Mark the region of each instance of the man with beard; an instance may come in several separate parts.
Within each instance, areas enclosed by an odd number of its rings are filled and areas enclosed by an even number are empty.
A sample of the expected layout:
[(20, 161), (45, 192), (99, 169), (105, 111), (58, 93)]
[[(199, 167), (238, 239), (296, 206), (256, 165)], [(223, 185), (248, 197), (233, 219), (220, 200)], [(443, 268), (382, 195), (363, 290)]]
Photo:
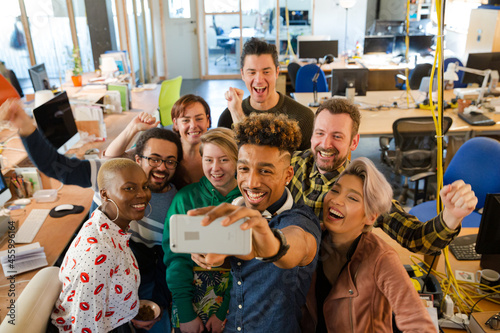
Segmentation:
[(230, 128), (237, 123), (253, 112), (260, 113), (285, 114), (291, 119), (298, 121), (302, 136), (301, 143), (299, 147), (301, 150), (309, 148), (314, 118), (313, 114), (309, 108), (299, 103), (287, 96), (276, 91), (276, 82), (279, 75), (279, 66), (277, 49), (275, 45), (266, 42), (257, 38), (251, 38), (244, 44), (241, 59), (241, 77), (250, 93), (249, 97), (243, 100), (244, 91), (231, 86), (224, 96), (228, 102), (228, 107), (221, 115), (217, 126)]
[[(299, 204), (305, 204), (313, 209), (318, 217), (322, 220), (323, 206), (323, 199), (349, 162), (349, 153), (357, 148), (359, 141), (358, 130), (361, 118), (360, 113), (356, 106), (344, 99), (330, 99), (322, 104), (316, 111), (315, 120), (310, 149), (296, 152), (292, 158), (291, 163), (294, 169), (294, 176), (289, 186), (295, 202)], [(459, 233), (461, 220), (471, 212), (475, 207), (477, 200), (470, 186), (459, 180), (448, 186), (440, 193), (445, 207), (442, 213), (425, 223), (420, 222), (417, 218), (405, 212), (397, 201), (393, 199), (391, 213), (380, 215), (373, 226), (380, 227), (395, 240), (410, 251), (431, 254), (437, 252), (446, 246)]]
[[(141, 276), (141, 283), (139, 289), (139, 299), (151, 299), (167, 310), (170, 303), (170, 293), (166, 284), (166, 268), (163, 262), (164, 253), (162, 247), (162, 241), (164, 222), (170, 204), (177, 190), (170, 181), (175, 172), (177, 164), (182, 160), (182, 148), (178, 135), (169, 130), (153, 127), (158, 124), (153, 117), (147, 114), (140, 113), (117, 138), (117, 142), (123, 141), (123, 137), (129, 131), (139, 127), (143, 129), (150, 128), (141, 134), (137, 141), (135, 151), (135, 161), (141, 166), (148, 178), (148, 186), (151, 191), (150, 207), (141, 221), (132, 221), (129, 226), (131, 236), (129, 244), (138, 262)], [(7, 101), (0, 109), (0, 120), (7, 120), (19, 129), (19, 134), (30, 158), (40, 171), (50, 177), (55, 178), (67, 185), (77, 185), (83, 187), (92, 187), (95, 191), (94, 200), (91, 211), (102, 204), (97, 185), (97, 174), (104, 160), (80, 160), (76, 158), (69, 158), (60, 154), (56, 150), (37, 129), (30, 118), (24, 111), (20, 102)], [(170, 322), (168, 314), (163, 314), (161, 321), (147, 327), (142, 327), (152, 332), (165, 332), (170, 331)], [(137, 332), (145, 332), (141, 328)]]

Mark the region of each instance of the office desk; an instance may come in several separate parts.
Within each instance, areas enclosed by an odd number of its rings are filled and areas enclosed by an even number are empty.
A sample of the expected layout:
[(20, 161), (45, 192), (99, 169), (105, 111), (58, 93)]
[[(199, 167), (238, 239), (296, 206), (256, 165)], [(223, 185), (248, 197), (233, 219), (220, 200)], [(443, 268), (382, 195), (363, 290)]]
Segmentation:
[[(403, 265), (404, 264), (413, 264), (410, 257), (412, 256), (423, 259), (423, 255), (415, 254), (405, 249), (395, 241), (380, 228), (374, 228), (373, 232), (380, 237), (394, 248), (398, 254)], [(455, 270), (461, 270), (471, 272), (473, 273), (481, 269), (479, 265), (479, 260), (471, 261), (458, 261), (450, 252), (448, 257), (454, 274), (455, 274)], [(483, 311), (500, 311), (500, 305), (483, 299), (478, 305)], [(444, 258), (441, 254), (438, 259), (436, 271), (443, 273), (445, 272), (444, 267)], [(463, 228), (460, 233), (460, 236), (471, 234), (477, 234), (479, 228)], [(444, 328), (444, 332), (465, 332), (462, 330)]]
[[(19, 225), (22, 225), (26, 217), (33, 208), (45, 208), (49, 209), (61, 204), (67, 204), (80, 205), (86, 207), (82, 213), (69, 215), (61, 218), (53, 218), (48, 216), (37, 235), (35, 237), (34, 242), (39, 242), (44, 249), (49, 267), (53, 265), (69, 243), (72, 241), (73, 236), (78, 230), (84, 220), (86, 220), (91, 205), (93, 192), (91, 188), (85, 189), (76, 186), (64, 186), (58, 193), (57, 201), (48, 203), (37, 203), (33, 199), (31, 204), (25, 207), (26, 213), (21, 215), (19, 219)], [(7, 312), (6, 309), (12, 298), (17, 299), (29, 281), (40, 269), (18, 274), (15, 278), (16, 283), (14, 288), (15, 297), (8, 297), (10, 290), (10, 282), (3, 274), (3, 270), (0, 276), (0, 322), (4, 318)], [(8, 246), (6, 237), (0, 244), (0, 250), (6, 250)], [(21, 213), (15, 210), (12, 215), (19, 213)]]
[[(406, 93), (403, 91), (379, 91), (377, 92), (367, 92), (367, 96), (359, 96), (355, 98), (355, 102), (360, 103), (361, 121), (359, 132), (360, 136), (371, 137), (376, 137), (382, 135), (392, 135), (392, 125), (394, 121), (400, 118), (428, 116), (432, 115), (432, 111), (412, 108), (408, 109), (399, 109), (388, 107), (382, 110), (372, 111), (365, 109), (367, 107), (375, 107), (380, 105), (389, 106), (395, 101), (400, 105), (406, 105)], [(447, 135), (465, 136), (466, 139), (483, 134), (496, 134), (500, 133), (500, 114), (489, 113), (485, 114), (497, 122), (495, 126), (471, 126), (458, 117), (456, 108), (455, 110), (448, 109), (444, 111), (444, 116), (449, 116), (453, 119), (453, 123)], [(300, 103), (307, 106), (313, 99), (313, 93), (294, 93), (294, 98)], [(423, 94), (417, 91), (412, 91), (412, 94), (416, 100), (423, 101)], [(318, 100), (331, 97), (329, 93), (318, 93)], [(445, 91), (445, 99), (450, 100), (453, 96), (452, 91)], [(314, 112), (317, 108), (311, 108)]]

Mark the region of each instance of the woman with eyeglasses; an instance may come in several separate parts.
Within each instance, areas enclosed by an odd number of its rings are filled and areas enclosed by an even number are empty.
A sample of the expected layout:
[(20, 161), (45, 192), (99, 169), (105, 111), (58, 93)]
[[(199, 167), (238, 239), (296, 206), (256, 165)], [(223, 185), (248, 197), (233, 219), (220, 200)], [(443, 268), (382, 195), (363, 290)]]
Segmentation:
[(377, 217), (391, 209), (392, 191), (390, 184), (369, 159), (362, 157), (351, 162), (339, 177), (324, 199), (323, 225), (326, 229), (323, 234), (320, 248), (318, 266), (307, 297), (306, 312), (302, 320), (302, 332), (393, 332), (392, 323), (393, 312), (398, 329), (404, 332), (437, 332), (395, 250), (381, 239), (370, 232)]
[(100, 195), (103, 203), (84, 224), (69, 247), (61, 266), (59, 278), (63, 285), (62, 290), (55, 304), (51, 317), (49, 332), (127, 332), (129, 322), (137, 315), (139, 308), (139, 299), (138, 290), (141, 279), (137, 261), (129, 246), (130, 235), (128, 226), (132, 220), (140, 220), (144, 217), (151, 196), (146, 175), (138, 164), (128, 159), (119, 158), (108, 161), (101, 166), (97, 178)]
[(170, 250), (169, 239), (169, 218), (175, 214), (186, 214), (188, 210), (201, 207), (218, 205), (224, 202), (231, 202), (236, 198), (241, 196), (235, 176), (238, 150), (233, 131), (225, 128), (216, 128), (210, 130), (201, 136), (200, 153), (202, 160), (204, 175), (199, 182), (186, 186), (177, 193), (168, 212), (164, 230), (163, 247), (165, 254), (164, 262), (167, 266), (167, 282), (172, 293), (173, 302), (172, 311), (172, 324), (177, 332), (204, 332), (205, 329), (212, 332), (221, 332), (228, 308), (231, 283), (230, 268), (225, 266), (204, 270), (194, 264), (189, 254), (174, 253)]

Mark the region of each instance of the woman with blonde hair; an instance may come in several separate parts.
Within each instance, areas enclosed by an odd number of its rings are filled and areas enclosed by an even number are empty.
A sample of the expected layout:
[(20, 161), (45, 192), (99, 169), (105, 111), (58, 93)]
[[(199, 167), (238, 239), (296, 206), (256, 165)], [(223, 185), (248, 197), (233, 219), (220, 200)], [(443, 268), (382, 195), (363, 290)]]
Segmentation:
[(167, 283), (172, 293), (173, 304), (172, 315), (172, 324), (177, 332), (202, 332), (206, 329), (212, 332), (221, 332), (228, 308), (229, 302), (229, 291), (231, 287), (231, 277), (229, 268), (225, 266), (205, 270), (195, 265), (189, 254), (174, 253), (170, 250), (169, 241), (169, 221), (171, 216), (175, 214), (186, 214), (188, 210), (209, 206), (215, 206), (225, 202), (231, 202), (236, 198), (241, 196), (235, 176), (238, 150), (233, 131), (226, 128), (216, 128), (210, 130), (201, 136), (199, 152), (201, 156), (204, 175), (199, 182), (189, 185), (180, 190), (174, 198), (167, 215), (164, 228), (163, 247), (165, 254), (164, 262), (167, 266)]
[(303, 332), (392, 332), (392, 316), (394, 312), (397, 327), (404, 332), (437, 332), (395, 250), (381, 239), (370, 232), (377, 217), (391, 209), (392, 189), (384, 176), (380, 173), (369, 159), (361, 157), (351, 162), (324, 198), (323, 224), (326, 229), (323, 234), (318, 265), (307, 299), (307, 313), (303, 320)]

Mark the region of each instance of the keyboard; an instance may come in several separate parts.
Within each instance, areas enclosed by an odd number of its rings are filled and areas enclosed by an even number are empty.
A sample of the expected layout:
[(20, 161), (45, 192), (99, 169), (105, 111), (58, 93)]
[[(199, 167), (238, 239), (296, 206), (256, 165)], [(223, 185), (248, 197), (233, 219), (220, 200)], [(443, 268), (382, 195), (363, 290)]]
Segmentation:
[(16, 233), (15, 238), (15, 243), (31, 243), (40, 229), (49, 214), (50, 209), (33, 209), (26, 218), (24, 222)]
[(469, 235), (459, 237), (450, 243), (449, 248), (457, 260), (481, 260), (481, 254), (476, 253), (475, 247), (476, 243), (477, 234)]
[(463, 120), (469, 124), (473, 126), (491, 126), (496, 124), (496, 122), (495, 121), (480, 113), (478, 114), (470, 114), (458, 113), (458, 116)]

